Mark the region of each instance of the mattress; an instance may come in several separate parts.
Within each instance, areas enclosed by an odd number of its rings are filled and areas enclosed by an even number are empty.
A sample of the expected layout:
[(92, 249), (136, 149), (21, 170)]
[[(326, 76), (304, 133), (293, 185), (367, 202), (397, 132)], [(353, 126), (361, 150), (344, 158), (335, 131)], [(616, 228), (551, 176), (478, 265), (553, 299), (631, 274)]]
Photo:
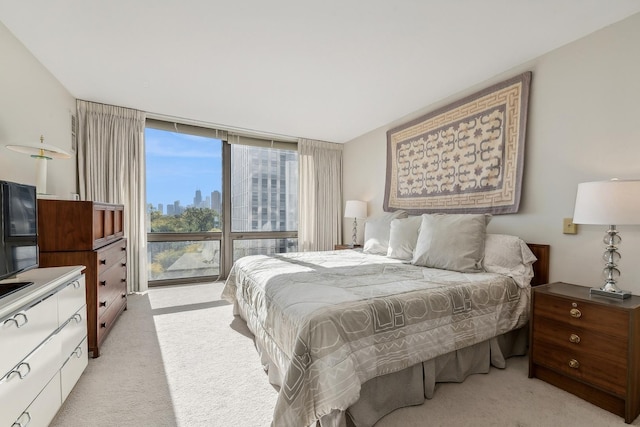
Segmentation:
[(525, 325), (528, 319), (530, 287), (519, 285), (509, 276), (491, 273), (461, 273), (416, 266), (383, 256), (366, 254), (355, 251), (330, 251), (244, 257), (235, 262), (221, 296), (234, 304), (235, 312), (243, 318), (254, 335), (258, 347), (277, 368), (273, 382), (281, 384), (273, 418), (273, 425), (307, 426), (326, 416), (345, 410), (358, 401), (362, 385), (370, 379), (401, 371), (423, 361), (480, 343)]

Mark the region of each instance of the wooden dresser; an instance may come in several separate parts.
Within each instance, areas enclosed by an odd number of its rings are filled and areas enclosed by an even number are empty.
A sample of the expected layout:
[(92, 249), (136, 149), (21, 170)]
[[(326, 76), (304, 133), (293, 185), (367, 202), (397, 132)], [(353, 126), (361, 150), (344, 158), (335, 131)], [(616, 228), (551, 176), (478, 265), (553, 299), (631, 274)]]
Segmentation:
[(533, 288), (530, 344), (529, 377), (536, 377), (576, 395), (624, 418), (626, 423), (631, 423), (640, 413), (640, 297), (633, 296), (629, 299), (621, 300), (589, 295), (589, 288), (563, 283), (554, 283)]
[(100, 356), (100, 347), (118, 316), (127, 306), (127, 277), (126, 258), (127, 242), (124, 236), (123, 206), (89, 201), (68, 201), (39, 199), (38, 204), (38, 240), (40, 251), (39, 263), (41, 267), (80, 265), (86, 266), (86, 291), (88, 334), (88, 348), (93, 358)]

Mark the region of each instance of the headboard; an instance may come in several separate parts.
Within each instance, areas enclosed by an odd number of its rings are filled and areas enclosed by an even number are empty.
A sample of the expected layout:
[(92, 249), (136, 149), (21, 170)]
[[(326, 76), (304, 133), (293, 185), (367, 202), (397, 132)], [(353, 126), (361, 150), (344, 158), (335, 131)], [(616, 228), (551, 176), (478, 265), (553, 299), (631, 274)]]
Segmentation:
[(531, 281), (531, 286), (536, 286), (548, 283), (549, 277), (549, 259), (550, 245), (527, 243), (528, 246), (538, 260), (533, 264), (534, 276)]

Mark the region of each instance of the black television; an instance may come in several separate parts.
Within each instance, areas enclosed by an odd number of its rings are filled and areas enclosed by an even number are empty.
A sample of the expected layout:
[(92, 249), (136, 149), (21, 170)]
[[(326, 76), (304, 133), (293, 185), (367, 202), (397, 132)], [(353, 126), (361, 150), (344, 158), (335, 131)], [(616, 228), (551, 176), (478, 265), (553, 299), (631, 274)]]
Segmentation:
[(38, 267), (39, 257), (37, 234), (37, 202), (35, 186), (0, 180), (0, 280), (11, 278), (26, 270)]

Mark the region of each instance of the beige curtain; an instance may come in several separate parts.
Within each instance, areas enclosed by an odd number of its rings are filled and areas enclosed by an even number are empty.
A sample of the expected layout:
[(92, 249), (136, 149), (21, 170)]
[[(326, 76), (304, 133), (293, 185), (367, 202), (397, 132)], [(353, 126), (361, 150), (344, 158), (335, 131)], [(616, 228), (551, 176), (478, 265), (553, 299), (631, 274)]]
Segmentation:
[(298, 246), (300, 251), (312, 251), (333, 250), (335, 244), (340, 242), (342, 234), (342, 165), (343, 145), (304, 139), (300, 139), (298, 143), (299, 163), (299, 211)]
[(145, 158), (144, 143), (145, 113), (136, 110), (78, 100), (77, 104), (78, 126), (78, 174), (81, 200), (90, 200), (125, 205), (124, 215), (125, 235), (128, 240), (127, 263), (129, 292), (138, 292), (148, 290), (146, 259), (147, 259), (145, 217)]

